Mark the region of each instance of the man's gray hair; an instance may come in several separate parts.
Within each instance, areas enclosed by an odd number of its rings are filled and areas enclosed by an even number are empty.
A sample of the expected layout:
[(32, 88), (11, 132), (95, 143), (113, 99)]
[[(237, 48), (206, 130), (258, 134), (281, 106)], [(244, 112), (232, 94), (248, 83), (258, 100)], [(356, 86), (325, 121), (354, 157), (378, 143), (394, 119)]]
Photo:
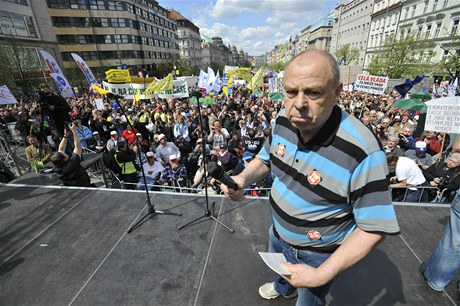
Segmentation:
[(285, 68), (285, 72), (288, 67), (295, 59), (308, 53), (316, 53), (321, 55), (325, 57), (328, 61), (330, 69), (331, 69), (332, 77), (331, 76), (332, 85), (334, 89), (339, 85), (340, 81), (340, 69), (338, 64), (335, 58), (329, 53), (322, 50), (313, 49), (309, 50), (306, 50), (301, 52), (289, 61)]

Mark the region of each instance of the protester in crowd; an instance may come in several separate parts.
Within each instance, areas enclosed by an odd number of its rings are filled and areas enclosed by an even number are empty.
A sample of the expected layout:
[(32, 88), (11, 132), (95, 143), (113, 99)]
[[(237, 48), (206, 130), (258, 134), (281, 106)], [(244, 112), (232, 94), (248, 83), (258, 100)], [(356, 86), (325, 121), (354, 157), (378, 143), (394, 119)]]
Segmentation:
[(413, 136), (414, 131), (415, 127), (411, 125), (407, 125), (403, 128), (402, 133), (399, 133), (399, 141), (398, 143), (399, 147), (405, 151), (413, 149), (415, 149), (416, 140)]
[(270, 299), (280, 296), (293, 296), (297, 287), (298, 305), (323, 305), (333, 280), (339, 273), (354, 265), (368, 254), (383, 238), (385, 234), (395, 234), (399, 231), (386, 176), (388, 172), (384, 154), (373, 134), (357, 120), (344, 112), (336, 105), (342, 89), (337, 61), (330, 54), (317, 50), (308, 50), (297, 55), (286, 67), (284, 76), (285, 98), (285, 107), (278, 116), (271, 136), (257, 156), (240, 175), (232, 177), (239, 187), (237, 191), (222, 185), (223, 192), (232, 200), (242, 200), (244, 188), (268, 176), (270, 163), (274, 181), (270, 198), (272, 218), (275, 224), (270, 228), (269, 252), (283, 252), (291, 264), (281, 265), (290, 275), (275, 275), (275, 282), (265, 284), (259, 288), (259, 293), (263, 298)]
[(182, 137), (184, 136), (178, 136), (176, 141), (176, 145), (178, 148), (180, 152), (180, 156), (181, 162), (182, 164), (187, 165), (188, 163), (188, 157), (191, 152), (192, 154), (193, 148), (189, 142), (185, 141), (186, 140)]
[(132, 145), (135, 144), (136, 140), (136, 134), (139, 133), (137, 129), (133, 128), (131, 125), (127, 125), (125, 130), (122, 132), (121, 137), (127, 141), (128, 145)]
[(397, 135), (389, 135), (387, 138), (387, 145), (386, 145), (383, 147), (384, 151), (387, 155), (390, 153), (394, 153), (397, 157), (404, 156), (404, 151), (398, 146), (399, 138)]
[(107, 143), (100, 135), (98, 131), (95, 131), (91, 134), (93, 134), (94, 143), (90, 146), (88, 147), (89, 149), (98, 152), (96, 153), (100, 153), (103, 152), (106, 148)]
[(413, 150), (407, 150), (404, 155), (409, 158), (415, 161), (415, 162), (419, 167), (422, 171), (426, 169), (433, 163), (432, 157), (427, 153), (426, 152), (427, 146), (425, 142), (421, 141), (417, 141), (415, 145), (415, 149)]
[(156, 149), (156, 154), (157, 158), (161, 159), (162, 166), (168, 163), (170, 159), (170, 156), (173, 155), (178, 156), (180, 159), (180, 151), (178, 147), (172, 142), (168, 142), (167, 139), (166, 135), (162, 134), (161, 133), (158, 137), (159, 141), (159, 144)]
[[(136, 133), (137, 142), (140, 147), (141, 151), (141, 152), (145, 154), (148, 150), (149, 152), (149, 145), (147, 139), (144, 139), (141, 133), (137, 132), (139, 133)], [(134, 144), (135, 146), (135, 143)]]
[(26, 112), (20, 114), (17, 123), (16, 121), (15, 129), (20, 137), (22, 142), (19, 144), (26, 146), (28, 142), (27, 141), (27, 136), (29, 135), (30, 129), (30, 125), (28, 116)]
[(427, 145), (427, 152), (432, 156), (436, 155), (437, 154), (441, 151), (441, 144), (437, 137), (437, 133), (433, 131), (425, 131), (425, 135), (426, 136), (417, 138), (417, 141), (424, 141)]
[(373, 132), (375, 132), (375, 126), (372, 125), (372, 122), (370, 116), (366, 115), (364, 115), (361, 119), (362, 123)]
[[(147, 158), (147, 162), (143, 164), (144, 171), (147, 184), (149, 190), (153, 190), (153, 185), (158, 185), (158, 182), (164, 169), (160, 162), (156, 161), (156, 157), (152, 151), (149, 151), (145, 154)], [(145, 190), (144, 178), (142, 176), (140, 171), (139, 179), (135, 190)]]
[(26, 137), (30, 146), (26, 147), (24, 152), (26, 156), (26, 158), (30, 165), (32, 169), (43, 168), (44, 165), (50, 161), (53, 153), (49, 145), (45, 143), (40, 144), (37, 137), (30, 135)]
[(178, 122), (175, 123), (174, 128), (174, 136), (176, 140), (180, 135), (186, 142), (190, 142), (189, 132), (187, 122), (186, 124), (185, 119), (183, 116), (179, 116)]
[(248, 128), (247, 133), (248, 134), (241, 136), (243, 143), (245, 153), (246, 152), (250, 152), (254, 155), (255, 155), (259, 152), (262, 147), (264, 140), (264, 136), (260, 135), (256, 135), (256, 130), (253, 128)]
[[(64, 134), (58, 148), (58, 152), (54, 153), (51, 158), (51, 161), (54, 165), (54, 172), (57, 173), (64, 186), (70, 186), (91, 187), (91, 181), (88, 174), (81, 165), (82, 149), (77, 133), (77, 126), (73, 123), (69, 123), (69, 129), (64, 129)], [(71, 157), (65, 151), (67, 144), (67, 140), (71, 132), (73, 136), (74, 147)]]
[(221, 144), (226, 144), (230, 136), (229, 132), (224, 128), (221, 127), (221, 121), (216, 119), (213, 123), (212, 130), (207, 139), (210, 144), (211, 144), (212, 148), (212, 149), (219, 150)]
[(387, 145), (388, 140), (388, 136), (396, 134), (394, 129), (391, 125), (391, 119), (388, 117), (384, 117), (382, 120), (381, 124), (377, 124), (376, 127), (375, 131), (383, 146)]
[(180, 162), (179, 156), (173, 154), (169, 156), (169, 162), (165, 164), (164, 169), (161, 175), (160, 183), (165, 186), (180, 187), (186, 187), (187, 175), (187, 170), (185, 166)]
[(121, 170), (120, 176), (122, 180), (126, 183), (128, 183), (124, 186), (128, 189), (134, 189), (136, 183), (138, 182), (137, 177), (138, 170), (137, 170), (135, 161), (136, 159), (136, 154), (132, 148), (128, 146), (126, 140), (122, 138), (118, 141), (117, 146), (118, 148), (114, 154), (115, 161), (118, 165)]
[(81, 144), (82, 148), (87, 148), (94, 145), (94, 142), (92, 138), (93, 135), (91, 130), (86, 126), (83, 125), (81, 119), (76, 119), (75, 121), (77, 134)]
[[(423, 171), (424, 176), (429, 182), (430, 186), (438, 187), (440, 191), (446, 189), (449, 191), (454, 191), (460, 188), (460, 153), (455, 152), (450, 155), (445, 162), (438, 161), (437, 163), (433, 164)], [(432, 196), (429, 200), (433, 200)], [(441, 194), (437, 194), (436, 196)]]
[[(422, 189), (418, 188), (426, 182), (425, 178), (421, 170), (413, 160), (404, 156), (399, 156), (394, 153), (389, 153), (387, 156), (387, 160), (389, 167), (395, 167), (395, 176), (390, 178), (390, 187), (394, 188), (393, 193), (393, 201), (417, 202), (421, 199)], [(398, 189), (402, 187), (404, 189)]]
[(240, 158), (241, 158), (244, 152), (244, 146), (243, 141), (239, 136), (237, 132), (233, 132), (231, 135), (231, 138), (228, 143), (228, 150), (234, 155)]
[(118, 135), (117, 131), (111, 131), (110, 134), (110, 139), (108, 140), (106, 145), (107, 151), (111, 152), (112, 151), (116, 151), (118, 148)]

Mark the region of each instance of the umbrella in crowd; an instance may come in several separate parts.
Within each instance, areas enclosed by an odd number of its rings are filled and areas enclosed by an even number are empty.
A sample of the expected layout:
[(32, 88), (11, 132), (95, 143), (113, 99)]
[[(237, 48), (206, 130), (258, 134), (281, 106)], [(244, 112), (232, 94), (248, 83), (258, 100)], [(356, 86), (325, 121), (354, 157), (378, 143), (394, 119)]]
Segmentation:
[(285, 98), (283, 93), (277, 92), (275, 93), (270, 96), (270, 100), (273, 101), (283, 101), (284, 99)]
[(422, 93), (418, 92), (420, 93), (412, 93), (410, 94), (411, 98), (421, 100), (431, 100), (431, 95)]
[(420, 111), (426, 111), (427, 107), (425, 103), (419, 100), (413, 99), (404, 99), (396, 102), (392, 105), (392, 108), (397, 109), (407, 110)]

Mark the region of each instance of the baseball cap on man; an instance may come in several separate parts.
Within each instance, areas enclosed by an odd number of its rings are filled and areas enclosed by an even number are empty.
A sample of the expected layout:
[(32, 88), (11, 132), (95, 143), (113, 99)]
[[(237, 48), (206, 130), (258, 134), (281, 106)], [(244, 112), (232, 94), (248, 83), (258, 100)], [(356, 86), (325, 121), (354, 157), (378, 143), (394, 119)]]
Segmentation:
[(426, 143), (423, 141), (417, 141), (415, 147), (416, 151), (423, 152), (427, 151), (426, 150)]
[(178, 158), (178, 156), (174, 154), (172, 155), (170, 155), (169, 159), (170, 161), (175, 160), (179, 159)]
[(148, 151), (146, 154), (147, 157), (154, 157), (155, 156), (153, 152), (152, 151)]
[(160, 134), (158, 137), (159, 140), (164, 139), (162, 138), (166, 139), (166, 135), (164, 134)]
[(245, 153), (244, 151), (242, 158), (243, 160), (247, 160), (252, 159), (252, 153), (247, 151)]
[(111, 131), (110, 134), (111, 135), (117, 135), (119, 134), (115, 131)]
[(99, 135), (98, 131), (95, 131), (91, 134), (95, 135)]

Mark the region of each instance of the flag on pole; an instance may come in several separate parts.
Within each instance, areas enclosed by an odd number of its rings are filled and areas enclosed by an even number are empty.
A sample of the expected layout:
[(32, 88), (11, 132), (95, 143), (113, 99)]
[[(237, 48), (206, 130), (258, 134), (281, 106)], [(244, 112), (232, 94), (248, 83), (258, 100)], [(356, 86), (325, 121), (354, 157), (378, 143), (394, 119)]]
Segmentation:
[(64, 98), (72, 98), (75, 96), (73, 91), (68, 81), (62, 74), (58, 73), (50, 73), (50, 75), (54, 80), (58, 87), (61, 94)]
[(253, 92), (258, 88), (263, 86), (263, 70), (261, 67), (257, 72), (252, 78), (250, 83), (248, 84), (248, 88), (252, 90)]
[(414, 80), (406, 79), (405, 83), (397, 85), (393, 88), (403, 97), (405, 97), (412, 87), (419, 83), (424, 79), (424, 75), (420, 75), (422, 76), (416, 76)]
[(14, 96), (6, 85), (2, 85), (4, 86), (0, 86), (0, 105), (13, 104), (17, 103), (17, 101)]
[(111, 83), (131, 83), (131, 79), (129, 69), (111, 69), (107, 71), (105, 71), (105, 73), (107, 77), (107, 81)]
[(145, 91), (144, 95), (146, 96), (149, 95), (153, 94), (153, 90), (157, 83), (155, 79), (149, 84), (149, 85)]
[(208, 74), (202, 70), (200, 68), (200, 73), (199, 75), (198, 82), (197, 86), (200, 88), (205, 88), (207, 83), (208, 83)]
[(62, 71), (59, 66), (56, 60), (47, 52), (43, 50), (39, 50), (39, 51), (45, 62), (51, 74), (52, 73), (57, 73), (63, 75)]
[(219, 93), (222, 87), (222, 83), (221, 79), (219, 75), (219, 71), (218, 71), (215, 77), (215, 79), (212, 85), (212, 89), (216, 94)]
[(216, 77), (214, 71), (213, 72), (212, 68), (208, 67), (207, 73), (208, 77), (207, 83), (205, 87), (207, 92), (211, 92), (213, 89), (213, 85)]
[(448, 95), (449, 96), (455, 96), (456, 94), (456, 92), (458, 84), (458, 78), (455, 78), (455, 79), (451, 85), (449, 86)]
[(95, 84), (92, 84), (92, 88), (97, 92), (102, 95), (107, 95), (105, 94), (109, 93), (109, 91), (104, 89), (99, 86)]
[(83, 73), (89, 85), (96, 84), (98, 83), (94, 75), (91, 70), (86, 63), (79, 55), (75, 53), (71, 53), (71, 54), (77, 65)]
[(172, 90), (173, 88), (173, 82), (172, 71), (170, 74), (158, 83), (158, 84), (162, 83), (162, 84), (158, 86), (158, 90), (155, 92), (163, 92), (167, 90)]

